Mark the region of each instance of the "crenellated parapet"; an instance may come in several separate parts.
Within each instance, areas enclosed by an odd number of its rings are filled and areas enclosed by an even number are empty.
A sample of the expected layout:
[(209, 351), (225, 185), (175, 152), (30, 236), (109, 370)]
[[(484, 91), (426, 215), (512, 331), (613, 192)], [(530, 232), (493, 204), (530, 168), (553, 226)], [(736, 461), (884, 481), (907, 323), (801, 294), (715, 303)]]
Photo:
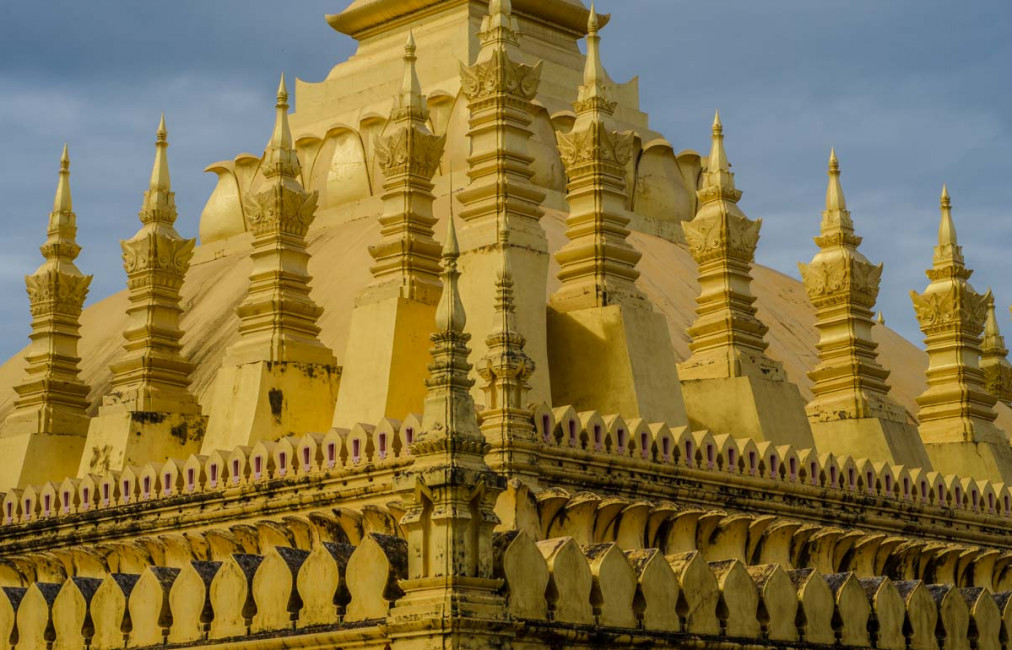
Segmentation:
[(915, 312), (924, 335), (929, 364), (926, 374), (928, 388), (917, 398), (919, 429), (934, 467), (945, 472), (972, 473), (979, 477), (1006, 481), (1012, 478), (1012, 453), (1006, 436), (994, 425), (997, 415), (994, 409), (997, 399), (986, 390), (981, 366), (981, 338), (987, 318), (991, 294), (978, 294), (968, 282), (973, 272), (966, 266), (961, 248), (958, 244), (947, 188), (943, 188), (941, 199), (941, 220), (932, 268), (927, 271), (930, 283), (923, 293), (910, 292)]
[(16, 386), (15, 408), (0, 428), (0, 452), (5, 460), (4, 469), (0, 474), (0, 490), (76, 473), (70, 466), (79, 464), (88, 427), (88, 387), (79, 377), (78, 343), (80, 339), (80, 316), (92, 277), (83, 275), (74, 262), (81, 250), (76, 241), (77, 227), (70, 187), (70, 164), (68, 148), (64, 146), (60, 164), (59, 181), (48, 223), (46, 240), (40, 249), (45, 261), (34, 273), (25, 277), (32, 318), (31, 344), (26, 355), (25, 379)]
[[(580, 545), (568, 536), (535, 542), (523, 532), (496, 534), (492, 566), (503, 587), (504, 610), (518, 643), (544, 644), (564, 633), (575, 642), (616, 647), (654, 645), (751, 643), (781, 647), (907, 648), (960, 647), (959, 641), (972, 638), (978, 647), (998, 647), (1012, 629), (1010, 594), (919, 580), (895, 580), (882, 576), (863, 578), (854, 573), (783, 569), (775, 564), (745, 565), (737, 560), (709, 561), (696, 551), (665, 554), (656, 549), (624, 552), (613, 544)], [(262, 647), (381, 646), (390, 642), (387, 613), (405, 597), (398, 584), (405, 574), (407, 547), (403, 539), (370, 532), (354, 544), (320, 540), (308, 550), (279, 544), (255, 553), (233, 552), (217, 560), (138, 566), (88, 577), (29, 582), (25, 587), (0, 588), (0, 635), (21, 647), (89, 647), (98, 649), (160, 647), (168, 644), (228, 644), (256, 634)]]
[(882, 264), (874, 265), (858, 250), (862, 240), (856, 234), (840, 181), (840, 166), (834, 150), (829, 161), (829, 179), (820, 235), (814, 239), (820, 250), (809, 264), (798, 264), (810, 300), (816, 311), (816, 327), (819, 331), (819, 363), (811, 372), (813, 398), (807, 408), (816, 444), (822, 452), (861, 454), (910, 466), (931, 467), (915, 425), (907, 420), (906, 412), (889, 397), (888, 371), (877, 362), (877, 344), (872, 338), (873, 315), (883, 268)]

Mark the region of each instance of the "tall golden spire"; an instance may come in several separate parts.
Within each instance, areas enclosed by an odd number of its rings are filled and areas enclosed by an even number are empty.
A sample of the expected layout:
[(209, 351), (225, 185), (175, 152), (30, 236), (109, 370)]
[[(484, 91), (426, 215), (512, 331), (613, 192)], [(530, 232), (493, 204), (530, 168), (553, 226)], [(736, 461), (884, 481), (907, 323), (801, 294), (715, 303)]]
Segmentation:
[(578, 116), (570, 133), (558, 133), (559, 152), (569, 177), (567, 197), (571, 212), (566, 221), (569, 242), (556, 253), (562, 285), (550, 301), (556, 310), (565, 311), (630, 302), (643, 302), (643, 295), (634, 284), (640, 274), (635, 268), (642, 255), (627, 242), (629, 219), (625, 216), (628, 193), (626, 185), (626, 166), (632, 155), (634, 135), (630, 132), (619, 133), (611, 129), (610, 118), (616, 105), (608, 99), (605, 87), (606, 76), (600, 58), (597, 12), (592, 9), (589, 20), (587, 55), (583, 85), (574, 106)]
[[(446, 637), (468, 636), (470, 647), (502, 647), (502, 636), (509, 634), (502, 597), (498, 592), (501, 582), (493, 579), (492, 554), (493, 531), (499, 520), (495, 513), (496, 499), (505, 486), (505, 480), (490, 470), (484, 459), (489, 447), (478, 426), (475, 405), (470, 393), (468, 335), (464, 330), (467, 321), (458, 288), (459, 271), (457, 265), (460, 252), (452, 217), (449, 219), (443, 255), (443, 294), (437, 307), (430, 370), (421, 431), (410, 446), (413, 465), (394, 479), (393, 488), (405, 506), (400, 525), (409, 543), (407, 579), (398, 582), (406, 594), (397, 601), (388, 618), (388, 635), (397, 643), (403, 636), (411, 646), (417, 638), (420, 616), (430, 617)], [(443, 639), (440, 647), (458, 646)], [(449, 602), (455, 603), (451, 611), (445, 605)]]
[[(712, 128), (712, 144), (703, 178), (703, 187), (697, 192), (700, 204), (696, 217), (682, 225), (691, 253), (699, 265), (701, 289), (697, 322), (688, 330), (692, 340), (690, 347), (694, 354), (716, 355), (724, 359), (721, 364), (732, 377), (737, 374), (744, 358), (749, 363), (769, 367), (772, 375), (783, 377), (782, 367), (765, 357), (766, 344), (764, 337), (768, 328), (756, 318), (755, 299), (751, 294), (751, 267), (758, 242), (762, 219), (750, 220), (737, 206), (742, 193), (736, 189), (724, 145), (723, 126), (717, 111)], [(696, 363), (690, 358), (686, 366)]]
[(288, 93), (283, 74), (277, 93), (275, 126), (264, 153), (261, 168), (266, 181), (248, 203), (247, 214), (253, 236), (253, 268), (248, 295), (237, 311), (240, 318), (240, 339), (228, 352), (235, 363), (259, 361), (316, 363), (333, 366), (333, 355), (319, 340), (319, 328), (316, 322), (322, 311), (310, 297), (308, 266), (309, 259), (305, 238), (314, 217), (319, 194), (307, 192), (299, 181), (300, 167), (288, 121)]
[(433, 239), (433, 227), (437, 221), (433, 215), (432, 179), (439, 166), (445, 143), (445, 136), (433, 136), (426, 123), (428, 113), (416, 69), (416, 47), (413, 35), (409, 34), (404, 56), (404, 77), (400, 93), (395, 98), (390, 117), (391, 134), (376, 138), (377, 159), (385, 177), (383, 200), (385, 212), (379, 217), (382, 240), (369, 248), (375, 262), (371, 269), (374, 279), (365, 295), (376, 298), (393, 295), (433, 305), (440, 295), (439, 244)]
[[(520, 62), (518, 23), (509, 0), (491, 0), (479, 34), (481, 48), (473, 64), (460, 66), (461, 90), (468, 103), (470, 154), (468, 158), (468, 186), (457, 194), (461, 203), (461, 260), (470, 271), (461, 281), (461, 296), (469, 317), (468, 331), (476, 336), (472, 339), (477, 359), (486, 356), (485, 335), (492, 330), (496, 316), (492, 287), (500, 261), (499, 253), (511, 256), (517, 298), (545, 293), (549, 266), (547, 238), (541, 224), (545, 193), (532, 182), (534, 160), (529, 150), (533, 123), (539, 110), (534, 103), (540, 85), (542, 64), (528, 65)], [(547, 318), (544, 300), (517, 300), (516, 311), (518, 326), (528, 338), (527, 352), (536, 362), (540, 371), (532, 379), (532, 400), (550, 402), (551, 390), (548, 374)], [(507, 239), (501, 236), (503, 229), (509, 230)]]
[(338, 372), (334, 354), (320, 341), (318, 320), (323, 310), (311, 299), (306, 236), (316, 216), (318, 192), (307, 192), (300, 181), (300, 167), (288, 121), (288, 95), (283, 75), (277, 94), (275, 126), (260, 163), (264, 180), (255, 194), (246, 199), (245, 216), (252, 239), (251, 268), (247, 296), (235, 311), (239, 317), (238, 340), (229, 347), (218, 375), (202, 450), (226, 449), (301, 431), (325, 430), (331, 424), (336, 396)]
[[(720, 430), (736, 418), (746, 424), (739, 433), (758, 439), (805, 448), (813, 445), (804, 403), (796, 386), (788, 382), (781, 363), (767, 356), (766, 327), (756, 316), (755, 298), (751, 291), (751, 271), (762, 221), (749, 219), (737, 204), (743, 193), (737, 189), (726, 151), (723, 125), (718, 111), (713, 120), (711, 150), (702, 174), (702, 186), (697, 192), (699, 207), (693, 220), (681, 223), (689, 249), (697, 264), (700, 293), (697, 299), (696, 320), (689, 329), (691, 357), (678, 366), (687, 413), (692, 426)], [(741, 400), (729, 410), (728, 401), (715, 397), (731, 389), (753, 397)]]
[[(978, 458), (976, 467), (986, 467), (973, 478), (1012, 481), (1012, 452), (1004, 435), (994, 426), (996, 398), (985, 389), (984, 374), (980, 367), (981, 337), (987, 317), (990, 292), (984, 295), (977, 293), (969, 283), (972, 271), (966, 267), (957, 239), (948, 189), (943, 187), (940, 207), (941, 215), (938, 244), (935, 248), (933, 267), (926, 272), (931, 282), (922, 294), (910, 292), (925, 341), (930, 364), (926, 372), (928, 388), (917, 400), (920, 407), (918, 415), (920, 433), (927, 447), (935, 469), (941, 472), (967, 474), (971, 458)], [(981, 465), (979, 458), (989, 456)]]
[(7, 466), (0, 474), (0, 490), (75, 475), (80, 461), (88, 425), (88, 387), (79, 377), (78, 343), (80, 338), (80, 316), (92, 277), (83, 275), (73, 262), (81, 250), (75, 239), (77, 230), (70, 188), (70, 160), (66, 144), (61, 155), (58, 184), (48, 221), (47, 238), (40, 250), (45, 260), (33, 274), (25, 277), (32, 317), (31, 343), (26, 356), (25, 378), (16, 388), (15, 408), (4, 423), (0, 452)]
[(888, 373), (877, 361), (877, 346), (872, 336), (874, 311), (883, 265), (873, 265), (858, 249), (862, 239), (856, 236), (844, 196), (839, 162), (834, 149), (830, 154), (825, 209), (822, 213), (821, 234), (814, 239), (820, 250), (809, 264), (798, 264), (806, 290), (816, 312), (816, 326), (821, 336), (818, 344), (819, 364), (808, 374), (813, 382), (813, 398), (807, 408), (817, 447), (822, 451), (855, 456), (867, 455), (874, 450), (878, 459), (912, 467), (928, 466), (928, 460), (916, 429), (907, 425), (905, 411), (889, 398)]
[(112, 390), (105, 400), (106, 405), (125, 404), (130, 411), (198, 413), (200, 408), (188, 388), (193, 365), (182, 357), (180, 319), (182, 311), (180, 292), (193, 252), (195, 240), (182, 238), (174, 227), (177, 213), (169, 172), (167, 131), (163, 114), (157, 130), (154, 161), (149, 188), (145, 193), (139, 217), (142, 226), (134, 237), (121, 243), (130, 301), (128, 309), (129, 323), (124, 333), (126, 354), (113, 365)]

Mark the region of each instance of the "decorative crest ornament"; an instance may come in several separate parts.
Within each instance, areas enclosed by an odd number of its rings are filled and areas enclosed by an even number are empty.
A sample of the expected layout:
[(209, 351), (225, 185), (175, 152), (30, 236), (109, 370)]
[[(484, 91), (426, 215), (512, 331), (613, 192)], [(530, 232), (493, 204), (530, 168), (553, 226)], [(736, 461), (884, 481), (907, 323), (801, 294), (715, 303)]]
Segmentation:
[(1009, 352), (999, 327), (996, 312), (994, 298), (989, 289), (988, 311), (985, 323), (981, 352), (981, 368), (984, 373), (986, 387), (989, 392), (1005, 404), (1012, 404), (1012, 367), (1007, 358)]

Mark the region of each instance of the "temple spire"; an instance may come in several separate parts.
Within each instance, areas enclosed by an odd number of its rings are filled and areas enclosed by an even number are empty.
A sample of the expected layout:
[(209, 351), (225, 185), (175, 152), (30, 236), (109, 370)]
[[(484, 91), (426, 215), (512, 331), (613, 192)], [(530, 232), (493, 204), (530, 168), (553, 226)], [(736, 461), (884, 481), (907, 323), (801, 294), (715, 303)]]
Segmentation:
[(417, 61), (416, 48), (413, 32), (409, 31), (408, 38), (404, 50), (404, 68), (402, 84), (400, 93), (396, 100), (396, 107), (390, 118), (394, 121), (408, 120), (424, 128), (424, 124), (428, 117), (428, 113), (417, 72), (416, 65)]
[(754, 391), (753, 395), (767, 395), (762, 399), (750, 398), (735, 404), (742, 421), (750, 424), (739, 432), (754, 439), (794, 445), (798, 448), (813, 446), (810, 428), (799, 389), (787, 380), (782, 364), (767, 356), (766, 325), (756, 316), (755, 297), (751, 294), (752, 271), (762, 220), (748, 218), (738, 205), (742, 192), (736, 188), (724, 144), (724, 132), (718, 110), (712, 124), (712, 147), (697, 195), (699, 207), (694, 218), (681, 224), (689, 249), (697, 264), (700, 294), (697, 298), (696, 320), (689, 329), (691, 357), (678, 366), (688, 418), (694, 427), (721, 429), (727, 420), (727, 402), (713, 397), (729, 390)]
[(871, 263), (858, 249), (862, 239), (855, 235), (840, 179), (840, 165), (834, 150), (830, 155), (825, 209), (822, 214), (821, 233), (815, 240), (820, 249), (809, 264), (798, 264), (806, 290), (816, 313), (816, 326), (820, 336), (817, 346), (819, 362), (811, 372), (813, 398), (806, 407), (817, 447), (835, 454), (859, 455), (863, 450), (874, 449), (881, 459), (911, 467), (923, 467), (930, 464), (915, 427), (907, 424), (906, 412), (889, 397), (888, 372), (877, 361), (877, 344), (873, 339), (873, 315), (883, 267)]
[(145, 193), (140, 216), (142, 223), (163, 223), (171, 226), (175, 222), (177, 215), (173, 192), (171, 190), (171, 180), (169, 168), (167, 150), (169, 145), (165, 117), (162, 113), (156, 133), (156, 149), (148, 191)]
[[(516, 17), (512, 15), (512, 0), (489, 0), (489, 13), (483, 20), (479, 33), (483, 54), (497, 50), (503, 50), (509, 47), (516, 48), (519, 44), (519, 24)], [(487, 57), (479, 56), (479, 61)]]
[(73, 209), (69, 177), (70, 175), (70, 162), (68, 145), (65, 143), (61, 154), (60, 163), (59, 178), (56, 192), (54, 198), (53, 213), (70, 213)]
[[(218, 375), (202, 450), (227, 449), (289, 434), (292, 430), (325, 430), (332, 422), (338, 380), (335, 355), (320, 341), (318, 320), (323, 311), (311, 296), (308, 252), (306, 236), (316, 216), (319, 194), (305, 190), (300, 179), (300, 167), (288, 120), (288, 95), (283, 74), (277, 92), (275, 124), (259, 166), (264, 180), (245, 201), (245, 220), (252, 237), (251, 267), (247, 295), (235, 311), (239, 319), (238, 338), (228, 349)], [(279, 407), (278, 396), (284, 395)]]
[(52, 211), (49, 215), (46, 240), (40, 249), (45, 261), (34, 273), (25, 277), (32, 318), (31, 343), (26, 354), (25, 377), (16, 388), (15, 409), (4, 422), (0, 439), (0, 458), (4, 458), (4, 466), (0, 468), (0, 490), (76, 475), (88, 428), (88, 387), (79, 377), (78, 343), (80, 338), (80, 316), (92, 277), (83, 275), (74, 262), (80, 251), (76, 238), (77, 226), (71, 198), (69, 152), (65, 144), (60, 160), (59, 178)]
[(948, 190), (944, 186), (941, 198), (941, 219), (938, 244), (935, 248), (933, 266), (926, 273), (931, 282), (922, 294), (911, 292), (914, 308), (924, 335), (929, 362), (926, 374), (928, 389), (917, 398), (919, 429), (935, 469), (942, 473), (965, 473), (968, 467), (983, 468), (975, 478), (1007, 481), (1012, 480), (1012, 451), (1004, 434), (993, 424), (997, 417), (994, 407), (997, 399), (987, 390), (985, 374), (981, 367), (981, 338), (988, 316), (989, 292), (981, 296), (968, 282), (973, 272), (966, 268), (956, 236)]

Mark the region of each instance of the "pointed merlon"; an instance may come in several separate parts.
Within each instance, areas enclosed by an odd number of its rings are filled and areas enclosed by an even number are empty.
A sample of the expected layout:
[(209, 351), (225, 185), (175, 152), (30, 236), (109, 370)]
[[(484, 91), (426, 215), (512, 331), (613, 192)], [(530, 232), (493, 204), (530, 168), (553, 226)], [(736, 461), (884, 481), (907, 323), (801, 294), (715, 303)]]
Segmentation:
[(951, 212), (951, 203), (947, 187), (943, 185), (940, 204), (941, 212), (941, 221), (939, 229), (939, 246), (953, 246), (957, 245), (957, 234)]
[(846, 203), (840, 179), (841, 174), (840, 169), (839, 162), (835, 153), (835, 149), (831, 149), (828, 174), (829, 180), (826, 197), (826, 211), (846, 211)]
[(68, 145), (65, 144), (61, 155), (59, 177), (58, 185), (54, 199), (53, 212), (72, 212), (72, 199), (69, 179), (70, 173), (70, 162)]
[(168, 146), (167, 136), (167, 132), (164, 114), (162, 114), (156, 137), (156, 153), (150, 183), (150, 190), (156, 190), (167, 191), (171, 190), (171, 181), (170, 177), (166, 151)]

